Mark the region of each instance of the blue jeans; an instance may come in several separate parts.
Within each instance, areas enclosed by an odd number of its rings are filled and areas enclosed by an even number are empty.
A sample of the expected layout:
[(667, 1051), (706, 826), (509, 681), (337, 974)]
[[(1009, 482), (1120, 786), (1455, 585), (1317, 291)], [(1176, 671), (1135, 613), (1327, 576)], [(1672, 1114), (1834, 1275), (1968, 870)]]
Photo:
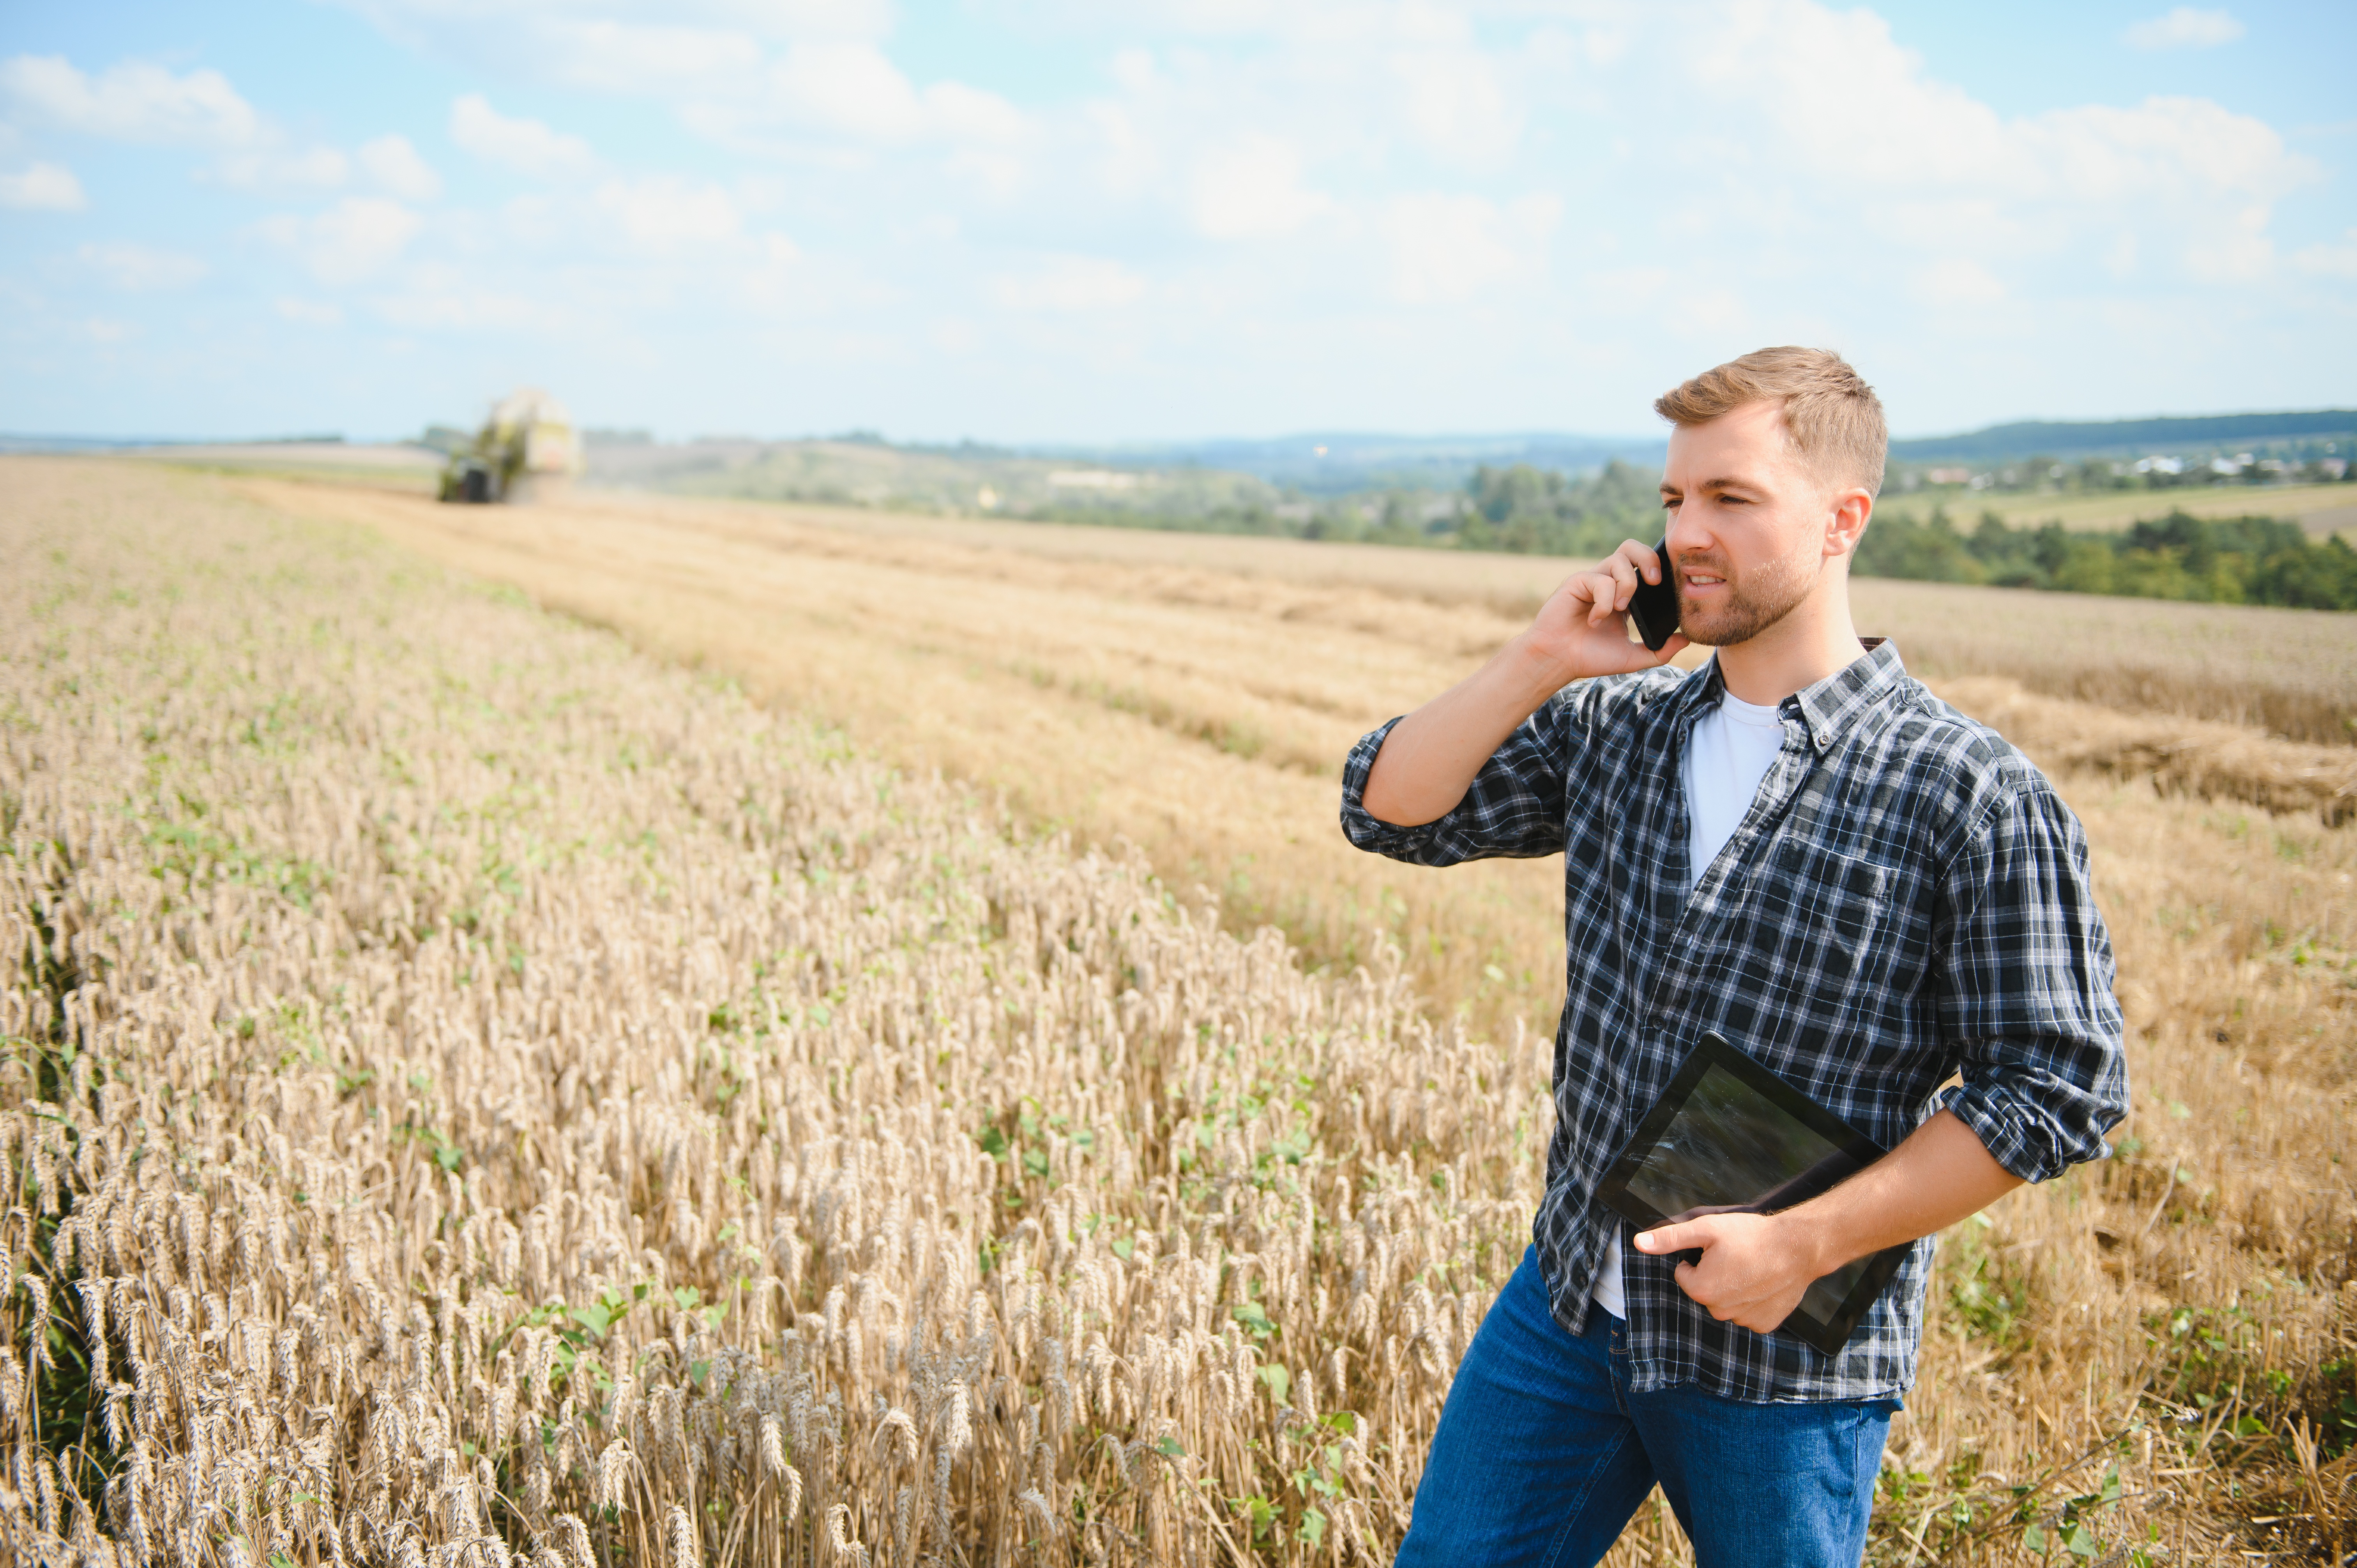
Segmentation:
[(1412, 1523), (1394, 1568), (1588, 1568), (1602, 1557), (1658, 1481), (1706, 1568), (1856, 1568), (1861, 1559), (1892, 1401), (1798, 1403), (1735, 1402), (1684, 1385), (1632, 1394), (1624, 1322), (1591, 1305), (1586, 1334), (1575, 1337), (1553, 1319), (1534, 1251), (1527, 1253), (1479, 1329), (1451, 1386), (1415, 1501)]

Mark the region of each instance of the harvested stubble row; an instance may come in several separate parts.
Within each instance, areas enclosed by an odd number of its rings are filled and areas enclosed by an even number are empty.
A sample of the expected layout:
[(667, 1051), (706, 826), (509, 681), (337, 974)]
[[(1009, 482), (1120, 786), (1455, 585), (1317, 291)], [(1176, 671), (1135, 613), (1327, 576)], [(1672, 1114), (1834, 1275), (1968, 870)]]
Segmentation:
[(169, 1563), (694, 1563), (1331, 1560), (1389, 1552), (1455, 1359), (1523, 1243), (1548, 1112), (1544, 1042), (1480, 1049), (1422, 1021), (1395, 972), (1313, 981), (1274, 933), (1241, 941), (1121, 861), (1012, 840), (971, 801), (853, 760), (822, 736), (583, 631), (245, 506), (191, 492), (166, 532), (104, 509), (16, 504), (3, 521), (19, 571), (0, 586), (0, 937), (10, 957), (0, 1007), (0, 1147), (18, 1204), (0, 1225), (0, 1420), (7, 1445), (0, 1555)]

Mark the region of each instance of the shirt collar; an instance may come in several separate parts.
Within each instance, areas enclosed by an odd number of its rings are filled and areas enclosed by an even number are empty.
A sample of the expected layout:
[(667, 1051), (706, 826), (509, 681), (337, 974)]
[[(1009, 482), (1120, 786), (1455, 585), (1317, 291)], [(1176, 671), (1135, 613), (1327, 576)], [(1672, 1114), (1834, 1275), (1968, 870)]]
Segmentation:
[(1896, 645), (1884, 638), (1861, 639), (1866, 652), (1838, 671), (1789, 697), (1786, 703), (1798, 704), (1801, 718), (1807, 725), (1814, 749), (1821, 755), (1831, 749), (1849, 728), (1894, 692), (1906, 674)]
[[(1784, 699), (1778, 706), (1786, 718), (1797, 718), (1806, 728), (1814, 752), (1823, 756), (1859, 718), (1884, 701), (1906, 675), (1896, 644), (1884, 638), (1861, 639), (1864, 653), (1839, 671)], [(1716, 705), (1726, 693), (1716, 653), (1683, 684), (1680, 718), (1687, 721)]]

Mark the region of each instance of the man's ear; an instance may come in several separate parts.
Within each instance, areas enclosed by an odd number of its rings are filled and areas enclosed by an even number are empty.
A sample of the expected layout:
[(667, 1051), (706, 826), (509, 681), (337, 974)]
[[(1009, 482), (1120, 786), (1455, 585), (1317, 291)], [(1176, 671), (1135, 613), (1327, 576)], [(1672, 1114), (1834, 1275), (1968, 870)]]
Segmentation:
[(1825, 553), (1828, 557), (1846, 556), (1855, 553), (1870, 518), (1875, 498), (1861, 486), (1837, 492), (1832, 499), (1834, 509), (1826, 529)]

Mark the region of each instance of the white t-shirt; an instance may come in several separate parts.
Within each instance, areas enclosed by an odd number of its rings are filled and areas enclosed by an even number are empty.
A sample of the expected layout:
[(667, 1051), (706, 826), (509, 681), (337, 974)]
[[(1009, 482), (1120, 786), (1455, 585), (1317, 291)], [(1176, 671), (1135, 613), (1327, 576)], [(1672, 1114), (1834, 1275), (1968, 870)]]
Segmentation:
[[(1682, 759), (1681, 770), (1689, 819), (1689, 866), (1695, 884), (1741, 823), (1785, 738), (1778, 707), (1751, 704), (1723, 693), (1719, 705), (1695, 722)], [(1621, 1244), (1616, 1234), (1608, 1243), (1592, 1294), (1595, 1302), (1618, 1317), (1627, 1318)]]

